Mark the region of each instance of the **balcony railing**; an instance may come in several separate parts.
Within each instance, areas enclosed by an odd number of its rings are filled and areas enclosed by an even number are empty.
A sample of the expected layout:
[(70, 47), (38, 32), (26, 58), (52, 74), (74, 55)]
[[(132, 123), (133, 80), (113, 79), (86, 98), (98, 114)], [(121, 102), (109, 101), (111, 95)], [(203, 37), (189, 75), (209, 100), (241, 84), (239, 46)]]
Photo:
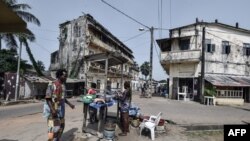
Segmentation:
[(176, 63), (185, 61), (186, 62), (199, 62), (200, 60), (201, 55), (201, 51), (199, 50), (182, 50), (180, 51), (176, 51), (166, 52), (162, 52), (161, 55), (161, 61), (167, 63)]
[(95, 44), (95, 45), (103, 48), (103, 49), (111, 51), (112, 49), (109, 45), (105, 43), (98, 38), (94, 36), (92, 36), (92, 38), (91, 43)]

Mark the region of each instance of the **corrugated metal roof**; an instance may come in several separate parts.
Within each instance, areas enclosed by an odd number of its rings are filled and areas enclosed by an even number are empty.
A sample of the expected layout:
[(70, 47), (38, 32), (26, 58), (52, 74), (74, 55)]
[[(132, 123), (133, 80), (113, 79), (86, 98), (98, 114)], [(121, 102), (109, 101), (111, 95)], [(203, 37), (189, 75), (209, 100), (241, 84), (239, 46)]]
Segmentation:
[(86, 80), (84, 79), (75, 79), (67, 78), (66, 83), (75, 83), (84, 82)]
[(230, 76), (214, 75), (206, 75), (205, 77), (205, 81), (206, 80), (216, 86), (220, 86), (237, 87), (250, 87), (250, 77), (236, 76)]
[(32, 83), (49, 83), (49, 81), (53, 81), (54, 80), (45, 77), (41, 77), (32, 75), (25, 75), (24, 77), (26, 80), (31, 82)]

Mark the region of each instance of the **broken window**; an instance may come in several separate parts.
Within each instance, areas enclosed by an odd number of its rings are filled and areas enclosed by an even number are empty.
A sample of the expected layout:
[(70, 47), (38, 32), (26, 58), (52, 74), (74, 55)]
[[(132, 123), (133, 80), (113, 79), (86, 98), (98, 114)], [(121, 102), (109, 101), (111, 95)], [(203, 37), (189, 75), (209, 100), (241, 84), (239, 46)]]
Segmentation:
[(74, 33), (75, 37), (80, 37), (81, 33), (81, 27), (76, 23), (74, 26)]
[(67, 30), (68, 32), (67, 27), (64, 27), (62, 30), (61, 34), (61, 38), (60, 38), (63, 43), (66, 39), (67, 37)]
[(180, 39), (179, 43), (180, 47), (180, 50), (189, 50), (190, 43), (190, 39)]
[(90, 50), (89, 51), (89, 55), (93, 55), (94, 53), (94, 51)]
[(243, 55), (250, 56), (250, 43), (243, 43)]
[(222, 41), (222, 54), (229, 54), (230, 52), (230, 48), (229, 41)]
[(213, 44), (211, 43), (211, 39), (207, 39), (205, 40), (206, 48), (206, 52), (210, 52), (211, 53), (215, 52), (215, 44)]

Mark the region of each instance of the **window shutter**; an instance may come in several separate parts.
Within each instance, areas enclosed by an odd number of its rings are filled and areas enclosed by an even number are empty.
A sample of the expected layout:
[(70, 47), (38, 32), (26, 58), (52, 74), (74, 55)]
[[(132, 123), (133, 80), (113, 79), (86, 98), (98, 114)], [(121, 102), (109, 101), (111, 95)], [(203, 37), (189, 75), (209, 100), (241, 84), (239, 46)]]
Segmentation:
[(243, 48), (243, 55), (247, 55), (247, 48)]
[(226, 54), (226, 46), (224, 45), (222, 45), (222, 54)]
[(230, 45), (226, 46), (226, 54), (229, 54), (230, 52), (230, 46), (228, 46)]
[(211, 44), (206, 44), (206, 50), (207, 52), (211, 52)]
[(215, 52), (215, 44), (212, 44), (211, 48), (211, 52)]
[(250, 54), (250, 48), (246, 48), (246, 55), (249, 56)]

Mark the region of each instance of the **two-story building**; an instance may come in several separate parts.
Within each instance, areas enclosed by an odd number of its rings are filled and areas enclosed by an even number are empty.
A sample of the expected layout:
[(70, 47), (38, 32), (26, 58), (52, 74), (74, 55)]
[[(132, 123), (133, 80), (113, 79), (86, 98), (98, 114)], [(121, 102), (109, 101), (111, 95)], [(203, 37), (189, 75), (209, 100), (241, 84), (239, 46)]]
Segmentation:
[[(201, 81), (202, 57), (202, 41), (204, 41), (204, 70), (205, 88), (212, 85), (216, 90), (216, 100), (217, 104), (243, 104), (243, 102), (250, 102), (249, 90), (250, 86), (250, 78), (249, 74), (250, 68), (250, 31), (239, 27), (238, 23), (234, 26), (226, 25), (215, 20), (215, 22), (199, 22), (198, 20), (193, 24), (192, 24), (176, 28), (170, 30), (169, 38), (156, 40), (161, 50), (161, 64), (169, 75), (169, 94), (170, 98), (177, 99), (178, 92), (183, 91), (187, 92), (186, 98), (193, 99), (197, 98), (201, 100), (201, 87), (200, 83)], [(202, 31), (205, 26), (205, 32)]]
[(92, 61), (85, 62), (86, 57), (91, 59), (91, 56), (95, 56), (97, 60), (98, 60), (98, 57), (103, 57), (105, 54), (108, 58), (119, 55), (121, 58), (114, 58), (113, 61), (122, 61), (122, 64), (116, 64), (113, 62), (108, 63), (108, 80), (107, 84), (113, 88), (121, 88), (120, 79), (122, 76), (124, 81), (131, 80), (132, 76), (131, 73), (132, 69), (130, 69), (134, 62), (133, 60), (134, 58), (132, 50), (130, 49), (117, 38), (103, 26), (98, 22), (90, 15), (86, 13), (86, 15), (81, 16), (74, 20), (65, 22), (60, 24), (60, 28), (59, 43), (60, 41), (59, 49), (51, 54), (51, 61), (50, 70), (53, 76), (55, 75), (55, 71), (60, 68), (66, 68), (69, 74), (69, 78), (74, 79), (78, 79), (79, 81), (83, 81), (87, 80), (89, 85), (91, 81), (97, 83), (97, 89), (104, 89), (105, 77), (97, 74), (105, 73), (105, 65), (99, 61)]

